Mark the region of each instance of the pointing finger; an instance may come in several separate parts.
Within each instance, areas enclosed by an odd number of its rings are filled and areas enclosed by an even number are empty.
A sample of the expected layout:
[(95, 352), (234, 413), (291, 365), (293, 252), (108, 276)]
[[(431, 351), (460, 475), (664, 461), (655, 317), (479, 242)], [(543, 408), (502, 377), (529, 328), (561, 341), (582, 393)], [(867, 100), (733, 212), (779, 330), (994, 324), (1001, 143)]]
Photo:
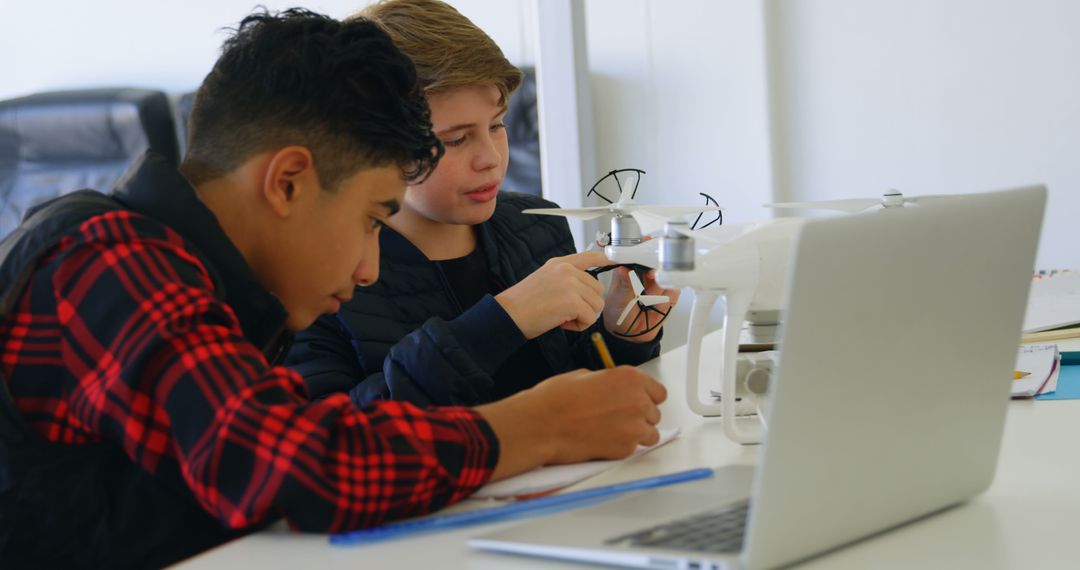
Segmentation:
[(602, 252), (598, 251), (588, 251), (580, 253), (564, 256), (559, 259), (579, 269), (584, 270), (593, 267), (612, 265), (612, 261)]

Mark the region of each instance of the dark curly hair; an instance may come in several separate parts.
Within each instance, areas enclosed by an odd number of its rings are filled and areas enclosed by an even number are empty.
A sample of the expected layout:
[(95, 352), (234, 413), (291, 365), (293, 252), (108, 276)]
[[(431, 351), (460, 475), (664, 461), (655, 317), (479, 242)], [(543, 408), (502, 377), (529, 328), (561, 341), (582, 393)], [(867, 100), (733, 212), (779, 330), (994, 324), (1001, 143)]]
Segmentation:
[(435, 167), (444, 150), (432, 131), (429, 108), (419, 87), (414, 66), (378, 26), (362, 18), (343, 22), (302, 9), (291, 9), (273, 15), (264, 9), (244, 19), (223, 46), (222, 55), (197, 91), (190, 116), (188, 150), (180, 170), (193, 185), (228, 174), (257, 153), (295, 144), (310, 149), (322, 187), (333, 191), (339, 183), (363, 168), (399, 164), (407, 181), (424, 179)]

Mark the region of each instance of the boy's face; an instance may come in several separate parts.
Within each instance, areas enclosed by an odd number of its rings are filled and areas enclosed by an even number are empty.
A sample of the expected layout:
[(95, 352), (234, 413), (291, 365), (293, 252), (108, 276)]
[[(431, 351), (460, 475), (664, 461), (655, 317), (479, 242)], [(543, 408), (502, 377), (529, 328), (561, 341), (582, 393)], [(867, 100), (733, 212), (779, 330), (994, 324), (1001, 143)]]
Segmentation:
[(406, 206), (424, 217), (437, 222), (449, 224), (473, 225), (486, 221), (494, 212), (497, 193), (505, 175), (508, 163), (508, 144), (503, 118), (507, 109), (499, 104), (499, 90), (494, 86), (467, 86), (428, 97), (434, 131), (447, 150), (433, 173), (421, 184), (408, 187), (405, 197)]
[(378, 279), (379, 265), (378, 235), (381, 223), (396, 211), (403, 198), (405, 185), (400, 168), (396, 166), (365, 168), (344, 180), (336, 191), (330, 192), (316, 188), (301, 198), (281, 231), (274, 282), (269, 286), (288, 311), (287, 328), (300, 331), (311, 324), (320, 314), (337, 312), (342, 302), (351, 298), (355, 285), (369, 285)]

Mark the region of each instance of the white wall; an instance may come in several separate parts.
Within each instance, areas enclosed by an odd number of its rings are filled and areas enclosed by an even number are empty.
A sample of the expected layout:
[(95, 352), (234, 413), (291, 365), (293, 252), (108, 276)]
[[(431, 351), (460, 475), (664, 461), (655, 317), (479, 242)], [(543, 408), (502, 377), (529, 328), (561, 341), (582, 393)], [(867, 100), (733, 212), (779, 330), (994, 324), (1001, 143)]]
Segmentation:
[(1071, 0), (808, 0), (791, 2), (770, 1), (770, 43), (775, 51), (777, 115), (782, 136), (777, 138), (777, 191), (783, 198), (808, 199), (871, 196), (894, 187), (910, 195), (991, 190), (1034, 182), (1049, 184), (1050, 196), (1038, 259), (1040, 267), (1080, 267), (1080, 234), (1073, 219), (1080, 213), (1080, 14), (1080, 4)]
[[(625, 165), (647, 169), (643, 200), (676, 203), (692, 203), (699, 187), (716, 193), (731, 222), (764, 217), (759, 204), (772, 200), (806, 200), (875, 196), (892, 187), (911, 195), (983, 191), (1042, 181), (1051, 188), (1037, 266), (1080, 268), (1080, 235), (1072, 218), (1080, 212), (1080, 33), (1080, 4), (1069, 0), (741, 0), (719, 1), (588, 0), (589, 54), (594, 75), (598, 172)], [(667, 327), (665, 348), (681, 342), (689, 300), (685, 295), (675, 325)]]
[[(653, 203), (699, 203), (698, 191), (712, 193), (725, 208), (728, 222), (768, 217), (759, 205), (775, 198), (803, 200), (876, 195), (893, 186), (910, 195), (978, 191), (1040, 181), (1052, 189), (1038, 265), (1045, 267), (1080, 267), (1080, 240), (1071, 218), (1080, 212), (1080, 72), (1080, 3), (1064, 0), (587, 0), (585, 6), (598, 172), (626, 166), (647, 170), (638, 198)], [(234, 24), (254, 7), (254, 0), (194, 0), (162, 9), (163, 3), (128, 0), (81, 2), (0, 0), (0, 99), (46, 89), (109, 85), (143, 85), (179, 93), (194, 88), (212, 65), (224, 35), (216, 30)], [(453, 4), (495, 38), (512, 62), (534, 63), (531, 0), (453, 0)], [(364, 0), (316, 0), (301, 3), (336, 17), (352, 13)], [(274, 10), (295, 2), (263, 1)]]
[[(336, 17), (346, 17), (368, 3), (364, 0), (194, 0), (167, 2), (139, 0), (55, 1), (0, 0), (0, 69), (4, 70), (0, 86), (0, 100), (44, 90), (112, 86), (130, 86), (160, 89), (176, 94), (193, 90), (211, 68), (227, 35), (221, 29), (234, 26), (258, 4), (276, 11), (298, 5)], [(452, 4), (490, 34), (513, 62), (533, 63), (532, 43), (527, 34), (531, 27), (522, 9), (528, 0), (450, 0)]]
[(593, 90), (597, 145), (598, 173), (621, 167), (634, 167), (646, 170), (637, 197), (645, 203), (704, 204), (697, 192), (712, 194), (726, 210), (728, 221), (759, 219), (764, 215), (760, 205), (770, 200), (771, 192), (762, 10), (759, 2), (740, 0), (590, 0), (586, 2), (589, 58), (593, 74)]
[[(667, 202), (685, 199), (698, 204), (698, 190), (712, 193), (739, 218), (761, 214), (755, 207), (769, 195), (761, 19), (759, 2), (742, 0), (704, 1), (590, 0), (586, 2), (588, 44), (594, 75), (598, 173), (628, 165), (648, 170), (640, 196), (645, 201)], [(103, 86), (143, 86), (179, 93), (192, 90), (210, 69), (226, 36), (222, 29), (233, 26), (255, 6), (255, 0), (194, 0), (163, 9), (163, 3), (138, 0), (101, 0), (92, 3), (0, 0), (0, 65), (5, 71), (0, 87), (0, 99), (43, 90)], [(494, 38), (512, 62), (533, 65), (533, 14), (528, 8), (529, 0), (451, 0), (453, 4)], [(300, 3), (311, 9), (344, 18), (366, 3), (362, 0), (313, 0)], [(282, 9), (298, 2), (273, 0), (260, 2), (271, 9)]]

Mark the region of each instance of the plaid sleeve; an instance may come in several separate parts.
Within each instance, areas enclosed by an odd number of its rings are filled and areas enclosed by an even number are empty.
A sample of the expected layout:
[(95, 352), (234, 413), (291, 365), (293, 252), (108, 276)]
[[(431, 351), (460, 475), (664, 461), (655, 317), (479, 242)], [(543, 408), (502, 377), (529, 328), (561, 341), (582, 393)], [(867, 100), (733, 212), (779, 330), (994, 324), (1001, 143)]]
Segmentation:
[(487, 423), (474, 411), (462, 407), (422, 410), (405, 403), (387, 402), (357, 410), (344, 394), (315, 402), (307, 400), (300, 376), (284, 367), (270, 367), (258, 349), (244, 339), (232, 310), (215, 297), (206, 269), (171, 230), (131, 213), (110, 213), (82, 227), (86, 239), (55, 260), (51, 278), (62, 333), (61, 348), (65, 365), (76, 377), (65, 413), (70, 423), (98, 438), (117, 441), (131, 458), (148, 471), (177, 468), (201, 506), (232, 528), (244, 527), (281, 513), (299, 530), (333, 532), (375, 525), (390, 519), (428, 512), (466, 497), (489, 478), (497, 458), (497, 440)]

